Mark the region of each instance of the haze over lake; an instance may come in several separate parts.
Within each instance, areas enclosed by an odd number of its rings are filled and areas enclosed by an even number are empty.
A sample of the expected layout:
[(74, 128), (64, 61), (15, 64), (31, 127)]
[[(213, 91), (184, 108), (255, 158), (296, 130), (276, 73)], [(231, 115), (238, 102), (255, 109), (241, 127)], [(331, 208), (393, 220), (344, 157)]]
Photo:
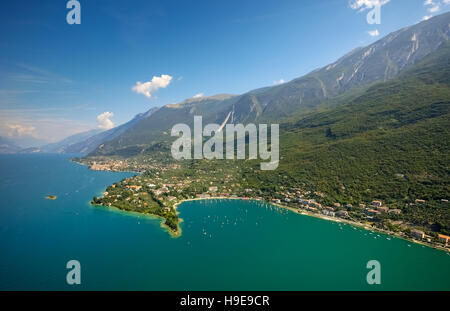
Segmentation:
[[(450, 290), (450, 257), (448, 253), (384, 235), (337, 223), (300, 215), (264, 203), (235, 200), (218, 200), (186, 202), (179, 206), (182, 236), (174, 239), (160, 225), (160, 219), (98, 207), (92, 207), (89, 202), (93, 196), (101, 194), (107, 186), (133, 174), (92, 171), (85, 167), (69, 161), (70, 156), (52, 155), (1, 155), (0, 160), (0, 230), (0, 289), (5, 290), (268, 290)], [(66, 285), (66, 264), (71, 258), (81, 262), (81, 286)], [(366, 265), (369, 260), (378, 260), (381, 264), (382, 285), (368, 285), (366, 281), (367, 270)], [(45, 195), (57, 195), (57, 200), (46, 200)]]

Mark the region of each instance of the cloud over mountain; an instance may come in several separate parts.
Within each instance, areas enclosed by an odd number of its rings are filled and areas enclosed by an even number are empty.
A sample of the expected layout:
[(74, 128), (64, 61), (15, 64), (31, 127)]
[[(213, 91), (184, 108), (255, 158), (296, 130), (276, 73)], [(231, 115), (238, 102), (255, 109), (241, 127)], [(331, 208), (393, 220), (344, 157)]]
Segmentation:
[(139, 94), (142, 94), (148, 98), (151, 98), (152, 94), (156, 91), (161, 88), (166, 88), (170, 83), (172, 79), (172, 76), (163, 74), (160, 77), (154, 76), (151, 81), (141, 83), (143, 82), (138, 81), (135, 86), (132, 87), (132, 90)]
[(106, 130), (110, 129), (114, 127), (114, 123), (110, 120), (114, 115), (114, 113), (110, 112), (105, 112), (97, 116), (97, 123), (99, 128), (102, 129)]
[(378, 29), (376, 29), (372, 31), (368, 31), (368, 34), (373, 37), (378, 36), (379, 36), (380, 33), (379, 33)]
[(363, 11), (367, 9), (373, 8), (374, 6), (378, 5), (382, 6), (391, 1), (389, 0), (350, 0), (349, 3), (351, 9)]
[(8, 136), (13, 137), (32, 136), (34, 136), (36, 128), (32, 126), (25, 126), (18, 124), (7, 124), (8, 132)]
[(280, 80), (273, 81), (273, 85), (277, 85), (285, 83), (285, 80), (284, 79), (280, 79)]

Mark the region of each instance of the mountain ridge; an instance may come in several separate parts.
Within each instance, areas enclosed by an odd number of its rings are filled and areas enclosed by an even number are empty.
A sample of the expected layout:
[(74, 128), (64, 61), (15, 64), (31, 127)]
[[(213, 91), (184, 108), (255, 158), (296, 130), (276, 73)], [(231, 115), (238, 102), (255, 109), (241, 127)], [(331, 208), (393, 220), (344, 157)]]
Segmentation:
[(167, 140), (167, 134), (175, 123), (191, 124), (194, 115), (203, 115), (204, 122), (221, 124), (232, 111), (232, 118), (228, 121), (235, 123), (255, 123), (286, 122), (291, 118), (296, 118), (316, 110), (324, 104), (339, 104), (352, 97), (354, 92), (357, 96), (374, 83), (388, 81), (436, 50), (443, 42), (447, 42), (450, 34), (450, 13), (445, 13), (424, 22), (398, 30), (365, 47), (356, 48), (334, 62), (284, 84), (256, 89), (243, 94), (220, 100), (212, 98), (201, 100), (189, 99), (179, 104), (162, 106), (153, 116), (137, 123), (122, 134), (94, 150), (90, 155), (111, 155), (118, 154), (131, 156), (144, 153), (146, 148)]

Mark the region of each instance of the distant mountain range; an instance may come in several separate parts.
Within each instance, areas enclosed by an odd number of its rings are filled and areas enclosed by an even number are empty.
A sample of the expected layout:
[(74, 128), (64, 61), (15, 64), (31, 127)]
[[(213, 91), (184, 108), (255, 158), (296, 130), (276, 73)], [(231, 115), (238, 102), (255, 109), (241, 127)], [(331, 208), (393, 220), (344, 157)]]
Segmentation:
[[(282, 158), (277, 172), (268, 175), (263, 184), (276, 184), (280, 175), (286, 175), (295, 180), (327, 194), (334, 201), (354, 203), (368, 201), (375, 197), (403, 209), (406, 202), (412, 202), (416, 199), (424, 199), (439, 206), (441, 200), (449, 197), (450, 129), (450, 42), (448, 41), (420, 61), (391, 80), (372, 85), (362, 94), (335, 107), (329, 107), (320, 111), (307, 114), (297, 120), (281, 125), (280, 146)], [(431, 209), (418, 211), (411, 208), (411, 219), (421, 214), (426, 221), (443, 223), (450, 230), (450, 220), (447, 213)]]
[(136, 115), (133, 119), (128, 122), (124, 124), (109, 130), (101, 132), (86, 139), (70, 145), (65, 148), (64, 153), (77, 154), (87, 154), (91, 152), (100, 146), (104, 143), (109, 141), (121, 135), (140, 121), (149, 117), (156, 111), (159, 109), (157, 108), (153, 108), (146, 112)]
[[(356, 87), (335, 97), (325, 105), (319, 104), (320, 109), (305, 110), (296, 117), (280, 120), (280, 166), (274, 171), (260, 171), (260, 160), (178, 161), (176, 167), (170, 165), (166, 172), (169, 177), (200, 179), (202, 184), (195, 193), (205, 191), (208, 185), (227, 185), (222, 181), (232, 175), (241, 189), (240, 195), (247, 195), (246, 188), (263, 196), (284, 200), (291, 189), (307, 190), (308, 197), (318, 199), (324, 207), (339, 203), (356, 219), (366, 219), (365, 204), (377, 199), (397, 213), (379, 214), (373, 222), (377, 226), (393, 231), (411, 230), (403, 225), (422, 228), (431, 234), (450, 234), (450, 208), (449, 202), (450, 168), (450, 40), (444, 40), (436, 49), (388, 80), (383, 79), (363, 87)], [(203, 102), (195, 101), (163, 107), (148, 118), (142, 120), (121, 135), (101, 146), (84, 159), (85, 163), (101, 162), (112, 163), (123, 162), (95, 156), (103, 154), (130, 157), (134, 167), (144, 167), (149, 162), (164, 165), (171, 164), (170, 145), (173, 138), (164, 130), (169, 122), (191, 122), (194, 114), (204, 115), (209, 120), (225, 120), (215, 111), (220, 111), (220, 105), (226, 103), (232, 106), (238, 102), (241, 96), (233, 96), (224, 100), (208, 99)], [(132, 144), (140, 141), (145, 143)]]
[(171, 127), (179, 122), (192, 125), (194, 116), (203, 116), (203, 123), (280, 123), (280, 166), (274, 171), (260, 171), (260, 161), (235, 161), (231, 166), (229, 161), (180, 161), (177, 169), (171, 169), (170, 175), (180, 177), (192, 176), (200, 172), (215, 172), (202, 177), (208, 186), (231, 168), (233, 176), (243, 189), (251, 189), (261, 194), (280, 195), (287, 189), (302, 188), (320, 198), (321, 204), (328, 206), (338, 202), (351, 212), (353, 217), (365, 218), (359, 204), (380, 200), (390, 208), (399, 210), (401, 214), (377, 216), (377, 221), (390, 230), (402, 230), (391, 222), (398, 221), (450, 235), (449, 200), (450, 170), (450, 40), (450, 12), (395, 32), (368, 46), (354, 50), (333, 63), (287, 83), (255, 90), (239, 95), (222, 95), (189, 99), (180, 103), (152, 109), (118, 128), (96, 134), (63, 150), (89, 153), (83, 160), (87, 163), (110, 162), (110, 157), (130, 158), (133, 165), (145, 165), (149, 162), (171, 164), (170, 147), (175, 138), (170, 135)]
[(176, 105), (167, 105), (153, 112), (149, 117), (141, 119), (119, 135), (104, 142), (91, 152), (91, 156), (100, 155), (112, 155), (133, 156), (153, 150), (153, 146), (170, 140), (169, 132), (172, 126), (177, 123), (192, 124), (194, 115), (202, 115), (205, 123), (221, 123), (229, 117), (227, 123), (273, 122), (282, 123), (298, 119), (307, 114), (324, 108), (341, 104), (359, 96), (375, 83), (390, 81), (437, 50), (448, 40), (450, 32), (450, 12), (409, 27), (403, 28), (368, 46), (354, 50), (333, 63), (299, 78), (280, 85), (258, 89), (238, 96), (224, 95), (202, 98), (193, 98)]
[(362, 95), (374, 84), (392, 80), (437, 50), (448, 40), (450, 32), (450, 13), (446, 13), (413, 26), (404, 28), (389, 35), (366, 47), (358, 48), (343, 56), (335, 62), (301, 77), (280, 85), (253, 90), (241, 95), (222, 94), (214, 96), (188, 99), (180, 103), (151, 109), (147, 112), (138, 115), (130, 121), (118, 127), (102, 132), (95, 130), (75, 135), (57, 143), (23, 150), (21, 152), (71, 153), (75, 154), (133, 156), (151, 152), (155, 146), (167, 150), (171, 127), (177, 123), (192, 124), (194, 115), (202, 115), (205, 123), (215, 123), (222, 124), (226, 119), (228, 123), (268, 123), (272, 122), (283, 123), (295, 121), (311, 113), (348, 102)]
[(16, 153), (22, 149), (21, 147), (20, 147), (15, 143), (11, 140), (7, 138), (3, 137), (0, 136), (0, 154), (9, 154)]
[[(141, 120), (148, 117), (159, 108), (153, 108), (145, 113), (138, 114), (130, 121), (117, 127), (105, 131), (98, 129), (91, 130), (70, 136), (56, 143), (47, 144), (40, 147), (22, 148), (15, 146), (16, 148), (12, 146), (7, 150), (12, 150), (7, 153), (49, 153), (72, 154), (87, 154), (93, 151), (103, 143), (113, 139), (121, 134)], [(0, 153), (5, 153), (0, 149)], [(6, 151), (6, 144), (5, 149)]]
[(54, 143), (47, 144), (39, 147), (33, 147), (20, 150), (20, 153), (68, 153), (67, 150), (69, 148), (73, 145), (83, 141), (93, 136), (102, 132), (102, 131), (98, 129), (93, 129), (95, 130), (91, 130), (73, 135), (66, 138), (58, 142)]

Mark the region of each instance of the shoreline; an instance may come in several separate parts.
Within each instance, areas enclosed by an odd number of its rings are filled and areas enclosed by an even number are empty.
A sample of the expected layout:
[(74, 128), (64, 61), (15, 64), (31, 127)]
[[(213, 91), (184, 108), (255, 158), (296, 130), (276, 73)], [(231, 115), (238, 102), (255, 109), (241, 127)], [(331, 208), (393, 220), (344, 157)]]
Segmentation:
[(362, 229), (367, 231), (380, 233), (409, 242), (417, 244), (445, 252), (450, 253), (450, 249), (440, 246), (435, 245), (431, 245), (425, 242), (412, 239), (378, 228), (370, 227), (366, 224), (346, 219), (340, 218), (331, 217), (324, 215), (309, 212), (296, 208), (270, 202), (264, 201), (265, 200), (246, 199), (239, 197), (212, 197), (208, 198), (200, 198), (186, 199), (176, 203), (174, 206), (174, 208), (178, 216), (179, 213), (177, 209), (179, 205), (185, 202), (194, 201), (221, 200), (237, 200), (259, 202), (272, 205), (284, 209), (288, 210), (296, 214), (319, 219), (338, 223), (342, 223), (358, 228)]
[[(162, 216), (154, 214), (146, 213), (142, 213), (134, 211), (130, 211), (121, 209), (112, 205), (110, 206), (101, 205), (97, 204), (93, 204), (91, 200), (87, 203), (92, 207), (98, 207), (104, 209), (106, 208), (115, 212), (125, 213), (129, 215), (133, 215), (138, 216), (142, 215), (143, 216), (161, 220), (160, 223), (160, 227), (167, 231), (172, 238), (177, 238), (181, 236), (182, 232), (181, 228), (178, 224), (177, 230), (175, 231), (167, 225), (165, 223), (166, 218)], [(82, 166), (86, 166), (88, 170), (93, 171), (98, 171), (98, 172), (102, 171), (106, 172), (123, 173), (121, 172), (135, 174), (134, 176), (143, 174), (141, 172), (127, 171), (105, 170), (94, 170), (87, 164), (80, 162), (76, 161), (72, 158), (68, 160)], [(179, 222), (180, 224), (183, 220), (179, 217)]]
[(88, 169), (88, 170), (100, 172), (104, 172), (123, 173), (130, 173), (138, 175), (140, 175), (144, 172), (133, 171), (127, 170), (120, 171), (122, 170), (117, 170), (109, 169), (111, 170), (101, 169), (103, 170), (92, 169), (90, 165), (85, 163), (79, 162), (74, 160), (74, 158), (70, 158), (69, 161), (78, 164), (82, 166), (86, 166)]
[[(173, 207), (177, 216), (180, 214), (177, 209), (180, 204), (191, 201), (222, 200), (236, 200), (260, 202), (286, 209), (296, 214), (333, 222), (342, 223), (358, 228), (360, 228), (367, 231), (380, 233), (409, 242), (446, 252), (450, 255), (450, 250), (448, 247), (431, 244), (411, 238), (378, 228), (369, 226), (368, 224), (358, 222), (342, 218), (338, 218), (310, 212), (296, 208), (262, 200), (258, 200), (250, 198), (234, 197), (223, 197), (219, 196), (217, 197), (184, 199), (174, 204)], [(180, 224), (184, 221), (179, 216), (177, 232), (173, 230), (164, 223), (165, 218), (162, 216), (151, 214), (122, 210), (118, 208), (114, 207), (116, 209), (123, 212), (132, 212), (141, 215), (145, 215), (162, 219), (160, 226), (170, 234), (174, 238), (179, 238), (182, 234), (182, 230)], [(102, 171), (119, 172), (127, 172), (139, 175), (143, 173), (141, 172), (109, 170), (104, 170)], [(77, 162), (73, 158), (68, 160), (81, 165), (87, 166), (89, 170), (92, 170), (88, 164)], [(98, 205), (104, 208), (106, 206)], [(98, 171), (97, 169), (92, 171)], [(97, 206), (92, 204), (91, 204), (93, 206)]]
[[(172, 230), (169, 226), (168, 227), (165, 223), (166, 218), (165, 217), (154, 214), (146, 213), (140, 213), (140, 212), (124, 210), (114, 206), (107, 206), (96, 204), (92, 204), (91, 200), (88, 204), (92, 207), (96, 207), (100, 208), (104, 210), (106, 209), (117, 213), (124, 213), (127, 215), (138, 217), (142, 216), (157, 220), (161, 220), (160, 223), (160, 227), (162, 228), (169, 233), (171, 237), (175, 238), (180, 237), (182, 232), (181, 227), (180, 228), (179, 226), (177, 231)], [(179, 223), (183, 222), (183, 221), (180, 217), (179, 219)]]

